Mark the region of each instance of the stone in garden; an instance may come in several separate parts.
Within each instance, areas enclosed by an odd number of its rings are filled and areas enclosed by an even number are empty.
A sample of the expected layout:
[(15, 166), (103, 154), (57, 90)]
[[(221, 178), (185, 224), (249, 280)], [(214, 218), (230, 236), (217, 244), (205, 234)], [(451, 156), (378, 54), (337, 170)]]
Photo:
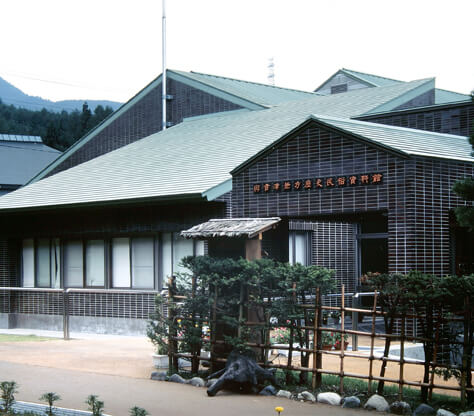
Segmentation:
[(203, 379), (199, 377), (194, 377), (188, 381), (188, 384), (190, 384), (196, 387), (204, 387), (205, 385), (205, 383)]
[(172, 382), (184, 384), (187, 382), (178, 374), (172, 374), (174, 375), (170, 376), (169, 380), (167, 381)]
[(324, 393), (320, 393), (317, 395), (317, 399), (318, 403), (323, 403), (331, 405), (335, 405), (339, 406), (341, 402), (341, 397), (339, 394), (331, 392), (326, 392)]
[(345, 408), (359, 408), (360, 406), (360, 400), (358, 397), (354, 396), (348, 396), (350, 397), (345, 397), (342, 401), (342, 407)]
[(460, 416), (474, 416), (474, 411), (466, 411), (468, 412), (463, 412), (458, 415)]
[(276, 388), (271, 385), (267, 386), (259, 392), (259, 395), (268, 396), (273, 396), (277, 394), (277, 392)]
[(307, 391), (304, 391), (300, 393), (297, 395), (298, 400), (302, 400), (307, 401), (316, 402), (316, 400), (315, 396), (311, 393)]
[(449, 411), (442, 409), (438, 409), (438, 412), (437, 410), (436, 416), (456, 416), (455, 414)]
[(292, 395), (292, 393), (288, 391), (284, 390), (279, 390), (276, 395), (278, 397), (283, 397), (289, 399), (291, 399)]
[(394, 414), (401, 415), (411, 415), (412, 411), (411, 412), (411, 407), (407, 402), (401, 401), (394, 401), (390, 406), (390, 412)]
[(206, 388), (211, 386), (219, 379), (215, 378), (214, 378), (207, 380), (207, 381), (205, 385)]
[(152, 372), (151, 374), (151, 378), (152, 380), (161, 381), (165, 381), (169, 378), (168, 377), (166, 373), (167, 372)]
[(385, 398), (379, 395), (375, 394), (373, 395), (372, 395), (364, 406), (364, 408), (368, 409), (369, 410), (375, 410), (381, 412), (388, 412), (389, 410), (389, 405)]
[(413, 416), (419, 416), (424, 415), (428, 416), (432, 415), (434, 416), (436, 413), (436, 411), (430, 406), (426, 404), (422, 403), (417, 407), (413, 413)]

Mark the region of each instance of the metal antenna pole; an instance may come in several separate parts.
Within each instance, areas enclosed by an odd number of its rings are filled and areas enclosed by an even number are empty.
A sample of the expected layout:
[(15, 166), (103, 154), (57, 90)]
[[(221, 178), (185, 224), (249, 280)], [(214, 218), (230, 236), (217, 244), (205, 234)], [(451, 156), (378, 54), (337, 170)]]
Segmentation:
[(273, 86), (275, 85), (275, 74), (274, 70), (275, 66), (274, 63), (274, 59), (272, 56), (270, 59), (269, 57), (269, 62), (267, 67), (268, 69), (268, 74), (267, 79), (268, 77), (268, 83)]
[(167, 94), (166, 81), (166, 0), (162, 0), (162, 130), (166, 129), (167, 114), (166, 107), (167, 100), (166, 98)]

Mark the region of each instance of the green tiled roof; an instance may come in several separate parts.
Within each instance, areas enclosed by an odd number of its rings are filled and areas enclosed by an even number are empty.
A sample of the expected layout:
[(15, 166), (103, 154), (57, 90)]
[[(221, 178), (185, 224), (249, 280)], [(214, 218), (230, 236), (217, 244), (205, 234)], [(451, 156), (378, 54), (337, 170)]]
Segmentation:
[[(195, 87), (214, 95), (239, 105), (250, 110), (257, 110), (288, 101), (302, 99), (319, 95), (315, 93), (283, 88), (262, 84), (204, 74), (174, 70), (167, 70), (168, 77)], [(57, 166), (91, 140), (104, 129), (126, 112), (141, 99), (160, 84), (162, 75), (160, 75), (102, 122), (70, 147), (64, 153), (32, 179), (31, 182), (38, 180), (43, 178)]]
[(24, 187), (0, 199), (0, 209), (13, 209), (90, 204), (100, 205), (116, 201), (151, 200), (181, 196), (211, 195), (209, 191), (219, 189), (218, 185), (230, 178), (231, 171), (305, 122), (313, 114), (326, 117), (350, 118), (369, 111), (425, 85), (429, 87), (431, 80), (421, 80), (384, 87), (363, 89), (329, 96), (313, 96), (305, 100), (289, 102), (267, 109), (256, 111), (219, 113), (212, 117), (192, 119), (181, 123), (173, 127)]
[(355, 71), (343, 68), (339, 71), (358, 79), (373, 86), (378, 87), (384, 86), (391, 85), (403, 82), (403, 81), (396, 80), (392, 79), (371, 74), (363, 73), (364, 72)]
[(449, 103), (463, 101), (467, 101), (471, 99), (470, 95), (463, 94), (451, 91), (436, 88), (435, 91), (435, 104), (447, 104)]
[(467, 137), (431, 132), (422, 130), (405, 128), (368, 122), (317, 115), (313, 115), (312, 118), (326, 124), (388, 148), (410, 155), (418, 155), (439, 158), (450, 159), (474, 162), (474, 157), (471, 155), (472, 149)]
[(284, 102), (307, 98), (318, 94), (316, 93), (284, 88), (258, 83), (246, 81), (195, 72), (186, 72), (174, 70), (168, 72), (177, 74), (189, 79), (196, 81), (204, 85), (226, 93), (249, 101), (250, 102), (264, 106), (269, 106), (279, 104)]

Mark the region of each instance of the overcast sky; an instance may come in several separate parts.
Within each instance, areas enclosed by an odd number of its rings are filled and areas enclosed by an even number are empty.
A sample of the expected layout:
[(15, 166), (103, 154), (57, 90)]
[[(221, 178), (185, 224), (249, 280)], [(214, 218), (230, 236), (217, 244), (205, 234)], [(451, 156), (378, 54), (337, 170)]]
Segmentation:
[[(474, 0), (290, 0), (167, 0), (168, 68), (195, 71), (266, 83), (269, 57), (274, 57), (276, 86), (312, 91), (341, 67), (407, 81), (436, 76), (436, 87), (467, 93), (474, 89), (474, 71), (473, 34)], [(72, 99), (107, 99), (125, 102), (161, 73), (161, 0), (0, 0), (0, 76), (29, 94), (53, 100)]]

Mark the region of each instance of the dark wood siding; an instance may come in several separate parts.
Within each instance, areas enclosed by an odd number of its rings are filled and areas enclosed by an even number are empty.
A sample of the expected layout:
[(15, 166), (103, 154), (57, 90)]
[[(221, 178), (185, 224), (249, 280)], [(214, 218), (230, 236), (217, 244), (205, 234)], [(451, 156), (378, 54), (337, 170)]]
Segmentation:
[[(46, 176), (49, 176), (124, 146), (161, 130), (162, 115), (161, 104), (161, 83), (124, 113), (79, 149), (71, 155)], [(225, 111), (240, 109), (240, 106), (169, 78), (167, 84), (168, 93), (173, 97), (167, 104), (167, 117), (169, 122), (174, 125), (182, 122), (183, 118)]]
[[(460, 163), (419, 157), (404, 159), (314, 125), (306, 129), (234, 177), (233, 182), (234, 195), (232, 212), (235, 217), (256, 217), (279, 216), (294, 218), (325, 218), (329, 221), (337, 216), (375, 212), (386, 212), (388, 219), (388, 231), (389, 271), (394, 272), (407, 272), (414, 269), (430, 273), (443, 274), (450, 273), (449, 233), (449, 218), (452, 208), (464, 204), (451, 190), (454, 181), (474, 174), (473, 163)], [(380, 172), (384, 175), (382, 184), (365, 186), (283, 192), (253, 193), (253, 184), (258, 183), (333, 176)]]
[(438, 107), (427, 109), (388, 113), (383, 115), (379, 115), (360, 117), (358, 119), (377, 123), (417, 129), (430, 131), (464, 136), (468, 136), (473, 132), (474, 118), (474, 105), (468, 103), (454, 106)]

